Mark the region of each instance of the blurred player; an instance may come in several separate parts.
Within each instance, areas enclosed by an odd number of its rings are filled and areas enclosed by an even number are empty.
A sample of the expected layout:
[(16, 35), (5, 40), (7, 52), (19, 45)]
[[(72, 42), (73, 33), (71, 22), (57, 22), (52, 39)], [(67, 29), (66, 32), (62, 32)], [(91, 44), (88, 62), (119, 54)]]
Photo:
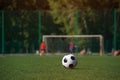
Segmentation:
[(46, 46), (44, 42), (43, 41), (40, 45), (40, 55), (43, 55), (45, 52)]
[(69, 47), (70, 53), (74, 53), (75, 49), (75, 44), (72, 42), (71, 42)]

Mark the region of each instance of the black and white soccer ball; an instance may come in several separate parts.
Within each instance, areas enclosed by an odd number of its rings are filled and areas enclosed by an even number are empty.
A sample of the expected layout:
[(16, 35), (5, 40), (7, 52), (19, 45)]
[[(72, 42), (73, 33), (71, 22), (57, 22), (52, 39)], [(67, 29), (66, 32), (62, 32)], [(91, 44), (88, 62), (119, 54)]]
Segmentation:
[(62, 59), (62, 65), (66, 68), (74, 68), (77, 64), (77, 57), (73, 54), (67, 54), (69, 55), (65, 55)]

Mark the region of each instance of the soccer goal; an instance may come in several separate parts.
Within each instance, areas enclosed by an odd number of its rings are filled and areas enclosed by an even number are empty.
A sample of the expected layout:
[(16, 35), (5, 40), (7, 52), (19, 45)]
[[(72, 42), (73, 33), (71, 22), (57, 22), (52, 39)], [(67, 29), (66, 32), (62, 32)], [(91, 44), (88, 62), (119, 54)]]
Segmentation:
[(68, 53), (70, 52), (69, 49), (70, 42), (74, 42), (76, 46), (77, 52), (75, 52), (79, 54), (81, 50), (82, 52), (83, 48), (86, 52), (84, 53), (89, 54), (96, 54), (103, 55), (104, 48), (103, 37), (102, 35), (43, 35), (43, 40), (46, 44), (46, 53), (60, 53), (60, 54), (64, 53)]

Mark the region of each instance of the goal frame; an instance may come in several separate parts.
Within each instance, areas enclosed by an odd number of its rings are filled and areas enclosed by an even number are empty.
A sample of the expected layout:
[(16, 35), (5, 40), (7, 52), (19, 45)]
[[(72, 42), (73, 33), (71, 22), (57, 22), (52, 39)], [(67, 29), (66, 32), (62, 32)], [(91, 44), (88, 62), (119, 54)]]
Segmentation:
[(99, 40), (100, 52), (99, 51), (101, 57), (104, 53), (104, 40), (102, 35), (43, 35), (42, 37), (42, 41), (46, 42), (45, 41), (45, 38), (51, 38), (49, 37), (54, 38), (70, 38), (71, 36), (71, 38), (75, 37), (78, 38), (76, 37), (81, 38), (79, 37), (83, 38), (81, 37), (86, 38), (96, 38), (94, 37), (99, 38)]

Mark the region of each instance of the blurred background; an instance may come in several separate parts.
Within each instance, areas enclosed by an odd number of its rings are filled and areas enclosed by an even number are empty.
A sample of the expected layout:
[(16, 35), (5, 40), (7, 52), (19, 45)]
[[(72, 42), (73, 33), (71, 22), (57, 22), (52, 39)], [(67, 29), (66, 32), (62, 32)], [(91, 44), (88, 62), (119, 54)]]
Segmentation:
[[(75, 0), (69, 1), (71, 0), (23, 0), (25, 1), (19, 0), (0, 0), (0, 54), (21, 53), (35, 53), (36, 50), (39, 50), (39, 46), (42, 40), (42, 36), (45, 35), (102, 35), (104, 38), (104, 51), (105, 53), (109, 53), (113, 50), (119, 50), (120, 46), (120, 18), (120, 1), (118, 0)], [(99, 44), (97, 44), (92, 42), (93, 46), (89, 46), (94, 50), (98, 47), (94, 46)], [(55, 45), (60, 43), (58, 41)], [(86, 45), (88, 44), (84, 44), (84, 46)], [(84, 48), (81, 46), (80, 46), (80, 47)]]

